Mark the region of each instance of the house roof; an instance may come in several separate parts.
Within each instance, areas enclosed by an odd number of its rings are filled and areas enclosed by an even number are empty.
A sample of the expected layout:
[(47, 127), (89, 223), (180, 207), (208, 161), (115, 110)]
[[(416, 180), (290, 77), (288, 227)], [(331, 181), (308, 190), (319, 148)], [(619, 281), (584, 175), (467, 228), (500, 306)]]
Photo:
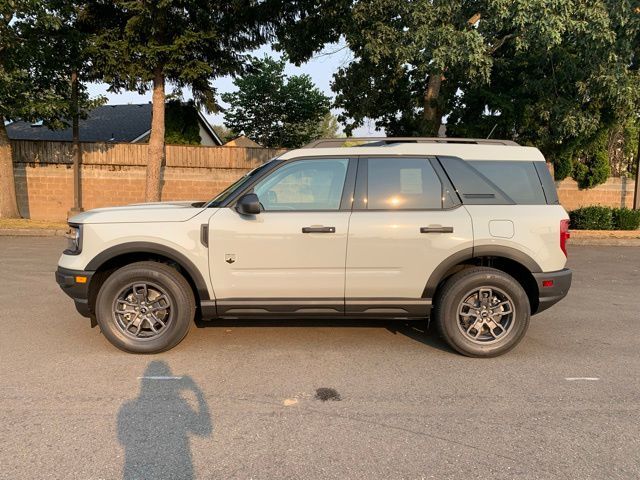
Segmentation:
[[(80, 130), (80, 140), (84, 142), (102, 142), (107, 141), (128, 143), (141, 140), (149, 134), (151, 126), (152, 106), (149, 102), (145, 104), (105, 105), (92, 109), (88, 114), (86, 119), (81, 119), (79, 124)], [(22, 121), (17, 121), (5, 126), (10, 139), (23, 140), (72, 141), (72, 131), (70, 127), (63, 130), (51, 130), (45, 126)], [(222, 142), (199, 111), (199, 118), (205, 129), (212, 137), (216, 143), (221, 146)]]
[[(113, 105), (100, 106), (89, 112), (87, 118), (80, 120), (80, 140), (87, 142), (103, 141), (124, 142), (131, 142), (149, 131), (151, 123), (152, 104)], [(30, 122), (16, 121), (6, 126), (9, 139), (24, 140), (72, 141), (72, 128), (62, 130), (51, 130), (45, 126), (32, 126)]]
[(244, 135), (239, 135), (239, 136), (231, 140), (224, 144), (225, 146), (232, 147), (243, 147), (258, 148), (262, 146)]

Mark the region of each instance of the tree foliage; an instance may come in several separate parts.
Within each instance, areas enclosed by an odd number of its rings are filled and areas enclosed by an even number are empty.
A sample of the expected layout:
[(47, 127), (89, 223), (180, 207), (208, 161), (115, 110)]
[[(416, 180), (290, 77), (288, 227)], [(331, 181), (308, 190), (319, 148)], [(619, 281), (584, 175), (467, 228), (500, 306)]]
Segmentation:
[(318, 134), (318, 138), (337, 138), (345, 135), (339, 132), (339, 125), (336, 116), (330, 112), (329, 112), (324, 115), (320, 123)]
[[(463, 85), (454, 105), (448, 123), (448, 133), (485, 137), (495, 127), (494, 135), (516, 139), (519, 143), (537, 145), (556, 165), (556, 170), (565, 173), (569, 168), (582, 185), (593, 186), (606, 180), (605, 172), (608, 167), (607, 149), (603, 145), (603, 137), (627, 123), (640, 107), (640, 78), (638, 71), (640, 36), (640, 16), (628, 1), (596, 1), (587, 3), (571, 0), (543, 4), (547, 8), (526, 12), (521, 17), (527, 24), (541, 32), (537, 38), (522, 43), (518, 35), (495, 54), (490, 80), (487, 84)], [(502, 5), (506, 13), (513, 9), (508, 5)]]
[(238, 92), (222, 94), (222, 99), (230, 105), (225, 114), (225, 125), (233, 131), (242, 132), (253, 140), (267, 147), (296, 148), (322, 135), (323, 119), (329, 112), (330, 99), (315, 86), (308, 75), (295, 75), (287, 77), (284, 72), (285, 61), (266, 57), (262, 59), (254, 59), (249, 72), (234, 80)]
[(280, 47), (294, 60), (303, 61), (321, 48), (324, 41), (336, 41), (340, 33), (354, 60), (335, 74), (332, 87), (336, 93), (336, 106), (343, 110), (340, 120), (346, 123), (347, 134), (370, 118), (390, 135), (436, 135), (442, 119), (446, 118), (447, 136), (485, 137), (490, 134), (538, 146), (548, 157), (557, 161), (556, 170), (563, 174), (570, 173), (577, 158), (570, 152), (583, 152), (601, 131), (625, 124), (640, 108), (640, 2), (636, 0), (466, 0), (460, 1), (342, 0), (326, 11), (319, 7), (315, 14), (302, 20), (294, 32), (281, 38)]
[(213, 125), (212, 127), (215, 132), (221, 140), (223, 144), (228, 142), (238, 136), (238, 134), (229, 128), (223, 125)]
[(147, 1), (117, 0), (110, 2), (96, 0), (93, 7), (94, 14), (104, 19), (104, 26), (95, 45), (96, 65), (113, 91), (134, 90), (141, 94), (153, 88), (153, 119), (149, 143), (146, 200), (159, 200), (161, 192), (160, 173), (164, 160), (164, 122), (165, 86), (167, 82), (174, 86), (177, 94), (188, 87), (198, 107), (203, 107), (210, 111), (216, 111), (216, 90), (211, 82), (220, 76), (235, 75), (244, 72), (247, 62), (247, 53), (272, 39), (278, 25), (284, 24), (298, 12), (298, 1), (266, 0), (258, 2), (254, 0), (151, 0)]
[[(91, 60), (87, 57), (88, 44), (91, 40), (90, 19), (85, 15), (86, 2), (62, 0), (20, 0), (16, 1), (0, 0), (1, 15), (5, 22), (0, 22), (0, 113), (6, 120), (24, 119), (28, 121), (41, 120), (51, 128), (67, 127), (75, 107), (71, 103), (71, 92), (70, 73), (73, 68), (78, 69), (85, 80), (92, 81), (96, 79), (91, 69)], [(81, 110), (86, 111), (104, 102), (102, 98), (91, 99), (84, 85), (80, 85), (78, 104)]]
[(172, 99), (166, 103), (165, 136), (166, 143), (171, 144), (199, 145), (201, 142), (198, 112), (194, 101), (183, 102), (178, 99)]
[(590, 188), (605, 182), (609, 176), (610, 172), (610, 167), (608, 157), (608, 131), (602, 130), (583, 150), (574, 151), (574, 163), (572, 175), (577, 182), (580, 188)]
[(28, 121), (42, 120), (50, 128), (65, 126), (78, 109), (90, 109), (102, 100), (90, 100), (86, 90), (80, 86), (76, 100), (72, 101), (72, 91), (70, 79), (71, 63), (83, 64), (87, 59), (83, 56), (87, 34), (78, 28), (77, 14), (81, 7), (81, 2), (24, 0), (0, 0), (0, 210), (3, 217), (19, 217), (16, 201), (11, 148), (4, 125), (6, 121), (21, 119)]

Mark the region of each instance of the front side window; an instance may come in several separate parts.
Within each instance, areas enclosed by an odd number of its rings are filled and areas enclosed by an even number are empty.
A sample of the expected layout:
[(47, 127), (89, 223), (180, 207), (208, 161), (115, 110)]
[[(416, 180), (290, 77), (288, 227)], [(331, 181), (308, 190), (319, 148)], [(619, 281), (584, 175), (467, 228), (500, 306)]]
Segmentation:
[(256, 184), (253, 190), (257, 195), (265, 211), (339, 210), (349, 159), (314, 159), (294, 161), (283, 166)]
[(269, 168), (273, 167), (274, 162), (278, 162), (275, 158), (263, 164), (252, 170), (226, 188), (215, 197), (204, 205), (206, 207), (219, 207), (235, 193), (252, 181), (254, 177)]
[(426, 158), (368, 158), (368, 180), (367, 209), (442, 209), (442, 185), (434, 169)]

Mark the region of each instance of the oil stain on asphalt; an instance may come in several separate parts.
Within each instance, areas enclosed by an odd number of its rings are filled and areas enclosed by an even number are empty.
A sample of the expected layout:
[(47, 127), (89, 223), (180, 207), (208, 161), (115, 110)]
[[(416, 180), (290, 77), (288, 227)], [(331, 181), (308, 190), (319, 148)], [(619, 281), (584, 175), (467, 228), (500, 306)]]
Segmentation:
[(340, 401), (341, 397), (339, 393), (334, 389), (330, 388), (323, 388), (325, 387), (316, 389), (316, 394), (314, 398), (323, 402), (328, 401)]

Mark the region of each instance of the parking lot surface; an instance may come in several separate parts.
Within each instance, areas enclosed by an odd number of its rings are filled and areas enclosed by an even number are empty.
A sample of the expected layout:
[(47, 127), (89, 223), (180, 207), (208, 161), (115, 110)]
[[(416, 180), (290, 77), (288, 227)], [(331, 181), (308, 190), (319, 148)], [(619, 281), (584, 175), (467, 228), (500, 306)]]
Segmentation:
[(569, 265), (574, 271), (574, 283), (568, 298), (533, 319), (525, 340), (513, 352), (496, 359), (469, 359), (452, 352), (420, 323), (322, 321), (226, 322), (195, 329), (176, 349), (160, 355), (134, 356), (115, 349), (75, 311), (72, 301), (57, 287), (53, 274), (64, 239), (0, 237), (0, 478), (110, 479), (119, 478), (283, 479), (569, 478), (573, 479), (640, 478), (640, 249), (633, 247), (572, 247)]

